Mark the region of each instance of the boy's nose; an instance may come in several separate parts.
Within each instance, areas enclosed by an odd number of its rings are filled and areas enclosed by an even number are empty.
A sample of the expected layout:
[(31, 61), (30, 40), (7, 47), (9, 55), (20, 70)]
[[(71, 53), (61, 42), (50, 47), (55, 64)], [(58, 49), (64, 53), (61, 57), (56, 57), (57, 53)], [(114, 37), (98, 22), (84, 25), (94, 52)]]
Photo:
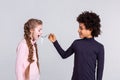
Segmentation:
[(78, 29), (78, 33), (80, 33), (80, 29)]

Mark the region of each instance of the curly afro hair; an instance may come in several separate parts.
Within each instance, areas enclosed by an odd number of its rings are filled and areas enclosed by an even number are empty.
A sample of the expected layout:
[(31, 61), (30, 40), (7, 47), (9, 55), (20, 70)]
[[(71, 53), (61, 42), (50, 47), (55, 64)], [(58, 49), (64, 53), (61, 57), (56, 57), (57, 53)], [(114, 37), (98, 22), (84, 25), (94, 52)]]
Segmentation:
[(99, 15), (98, 15), (95, 13), (87, 11), (83, 11), (85, 12), (82, 12), (82, 14), (80, 14), (77, 18), (78, 23), (83, 23), (85, 25), (86, 29), (88, 29), (92, 31), (91, 35), (94, 37), (98, 37), (98, 34), (99, 36), (101, 32), (100, 27), (101, 27)]

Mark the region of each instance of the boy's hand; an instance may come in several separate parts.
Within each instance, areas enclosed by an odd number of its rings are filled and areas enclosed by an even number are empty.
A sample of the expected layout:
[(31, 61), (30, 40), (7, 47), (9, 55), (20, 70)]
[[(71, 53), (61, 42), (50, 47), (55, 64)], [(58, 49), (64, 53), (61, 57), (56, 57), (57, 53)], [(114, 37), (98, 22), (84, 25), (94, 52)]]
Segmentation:
[(54, 34), (50, 33), (48, 37), (48, 38), (51, 42), (55, 42), (56, 40), (56, 36)]

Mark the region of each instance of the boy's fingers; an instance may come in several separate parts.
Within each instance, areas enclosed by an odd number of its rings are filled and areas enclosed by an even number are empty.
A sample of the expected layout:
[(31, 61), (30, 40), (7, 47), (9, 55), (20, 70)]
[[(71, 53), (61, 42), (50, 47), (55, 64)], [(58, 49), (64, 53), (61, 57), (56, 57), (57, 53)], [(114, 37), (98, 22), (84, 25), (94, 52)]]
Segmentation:
[(48, 37), (49, 40), (53, 42), (54, 42), (55, 38), (56, 39), (54, 34), (52, 33), (50, 33)]
[(51, 32), (48, 37), (50, 40), (51, 34)]

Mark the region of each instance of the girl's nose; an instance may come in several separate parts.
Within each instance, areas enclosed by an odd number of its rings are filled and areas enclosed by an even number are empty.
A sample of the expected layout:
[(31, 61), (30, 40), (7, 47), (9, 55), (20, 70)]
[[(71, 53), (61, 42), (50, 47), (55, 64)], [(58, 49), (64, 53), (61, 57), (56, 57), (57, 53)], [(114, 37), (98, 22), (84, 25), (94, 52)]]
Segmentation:
[(42, 34), (44, 32), (42, 31), (39, 33)]

